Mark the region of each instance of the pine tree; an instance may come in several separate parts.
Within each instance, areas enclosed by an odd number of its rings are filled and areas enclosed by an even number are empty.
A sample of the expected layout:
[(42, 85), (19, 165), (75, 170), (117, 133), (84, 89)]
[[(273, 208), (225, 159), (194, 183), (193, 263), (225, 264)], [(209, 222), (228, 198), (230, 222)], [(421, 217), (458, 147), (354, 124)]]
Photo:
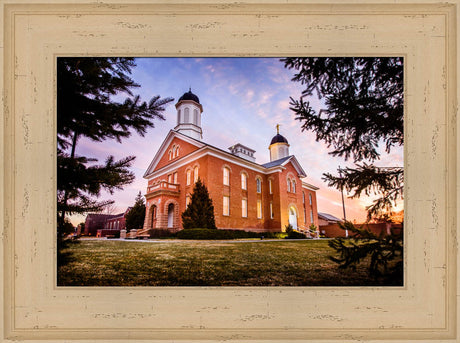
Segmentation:
[(209, 196), (208, 190), (202, 181), (198, 178), (193, 190), (191, 197), (191, 201), (187, 208), (182, 214), (182, 223), (184, 229), (199, 228), (216, 229), (214, 214), (214, 208), (212, 200)]
[[(356, 167), (339, 169), (337, 176), (326, 172), (323, 178), (329, 185), (350, 192), (352, 198), (373, 193), (380, 196), (368, 209), (368, 220), (383, 210), (390, 210), (403, 195), (403, 168), (398, 166), (378, 167), (373, 163), (380, 158), (379, 144), (385, 144), (385, 152), (389, 153), (394, 146), (402, 146), (404, 138), (403, 129), (403, 59), (399, 57), (373, 58), (287, 58), (281, 59), (285, 67), (296, 71), (292, 80), (300, 83), (305, 87), (299, 100), (291, 99), (291, 109), (302, 124), (302, 130), (310, 130), (315, 132), (317, 141), (323, 140), (332, 150), (330, 155), (343, 157), (347, 160), (352, 158)], [(325, 108), (317, 111), (304, 98), (315, 94), (324, 101)]]
[[(66, 214), (100, 211), (113, 201), (97, 201), (102, 189), (112, 194), (114, 190), (120, 189), (134, 180), (134, 174), (128, 170), (135, 157), (130, 155), (116, 162), (112, 156), (108, 156), (104, 164), (96, 164), (97, 160), (87, 156), (79, 156), (76, 152), (77, 141), (83, 136), (99, 142), (109, 139), (119, 141), (130, 136), (133, 130), (143, 136), (148, 128), (154, 126), (153, 119), (164, 119), (162, 113), (172, 98), (161, 99), (156, 95), (148, 102), (141, 102), (139, 96), (133, 95), (132, 89), (139, 87), (129, 76), (136, 62), (131, 58), (58, 58), (57, 63), (57, 193), (58, 227), (63, 227)], [(114, 95), (127, 97), (122, 103), (114, 100)]]
[(139, 192), (135, 199), (135, 204), (131, 209), (126, 215), (126, 228), (127, 232), (134, 229), (140, 229), (143, 227), (145, 216), (146, 210), (144, 198), (140, 191)]

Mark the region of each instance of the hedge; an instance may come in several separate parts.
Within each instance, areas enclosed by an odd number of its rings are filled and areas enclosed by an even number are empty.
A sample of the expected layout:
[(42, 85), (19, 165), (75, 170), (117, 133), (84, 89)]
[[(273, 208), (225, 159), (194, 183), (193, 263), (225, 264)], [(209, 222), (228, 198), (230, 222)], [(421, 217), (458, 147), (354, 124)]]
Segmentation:
[(192, 229), (185, 229), (180, 231), (176, 233), (176, 238), (181, 239), (209, 240), (222, 240), (233, 239), (256, 238), (283, 238), (284, 234), (280, 232), (251, 232), (240, 230), (229, 230), (198, 228)]

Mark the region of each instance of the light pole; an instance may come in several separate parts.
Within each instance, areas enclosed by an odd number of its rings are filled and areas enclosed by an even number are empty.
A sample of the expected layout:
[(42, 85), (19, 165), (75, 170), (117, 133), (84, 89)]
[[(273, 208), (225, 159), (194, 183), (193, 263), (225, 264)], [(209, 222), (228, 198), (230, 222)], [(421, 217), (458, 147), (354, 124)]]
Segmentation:
[[(346, 223), (346, 215), (344, 199), (343, 189), (343, 185), (342, 184), (341, 189), (342, 204), (343, 210), (343, 218)], [(341, 179), (342, 177), (342, 171), (340, 165), (339, 167), (339, 175)], [(348, 231), (346, 228), (345, 233), (346, 237), (348, 237)]]

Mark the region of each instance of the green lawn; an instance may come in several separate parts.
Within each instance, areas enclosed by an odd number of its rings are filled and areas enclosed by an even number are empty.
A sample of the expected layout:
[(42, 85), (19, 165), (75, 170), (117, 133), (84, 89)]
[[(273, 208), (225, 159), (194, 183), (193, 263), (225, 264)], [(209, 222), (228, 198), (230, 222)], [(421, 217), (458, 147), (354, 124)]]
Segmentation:
[(77, 243), (72, 243), (66, 250), (70, 258), (70, 262), (58, 268), (58, 286), (345, 286), (380, 285), (367, 276), (366, 265), (358, 266), (356, 271), (338, 269), (336, 264), (327, 258), (334, 253), (325, 240), (243, 242), (199, 241), (163, 241), (159, 243), (145, 242), (98, 240), (82, 240)]

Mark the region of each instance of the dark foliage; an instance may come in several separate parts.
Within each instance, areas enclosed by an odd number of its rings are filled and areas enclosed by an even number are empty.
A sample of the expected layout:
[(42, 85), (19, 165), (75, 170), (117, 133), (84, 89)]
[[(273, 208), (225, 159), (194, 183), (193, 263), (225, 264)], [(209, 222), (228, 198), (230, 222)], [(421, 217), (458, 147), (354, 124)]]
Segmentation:
[(127, 232), (134, 229), (139, 229), (143, 228), (146, 210), (144, 198), (140, 191), (136, 197), (134, 206), (131, 209), (126, 215), (126, 228)]
[[(403, 59), (399, 57), (350, 57), (348, 58), (283, 58), (285, 67), (296, 71), (293, 81), (301, 83), (305, 88), (300, 99), (291, 99), (290, 105), (298, 120), (302, 123), (302, 130), (309, 130), (315, 132), (317, 141), (323, 140), (332, 150), (330, 154), (350, 159), (357, 163), (356, 168), (347, 168), (340, 171), (338, 176), (324, 173), (324, 180), (330, 185), (353, 192), (353, 197), (359, 197), (363, 192), (367, 194), (372, 192), (381, 196), (368, 210), (369, 218), (381, 211), (394, 205), (396, 200), (402, 197), (403, 187), (403, 169), (398, 167), (378, 167), (372, 164), (380, 158), (379, 144), (384, 143), (386, 153), (390, 152), (392, 147), (403, 145), (404, 138), (403, 131)], [(325, 107), (317, 112), (304, 98), (317, 94), (323, 100)]]
[(279, 233), (267, 232), (259, 233), (255, 232), (251, 232), (240, 230), (222, 230), (220, 229), (216, 230), (212, 229), (196, 228), (191, 229), (186, 229), (179, 231), (176, 235), (177, 238), (182, 239), (210, 240), (226, 240), (233, 239), (256, 238), (278, 238)]
[(336, 238), (328, 243), (330, 247), (337, 251), (339, 258), (330, 256), (331, 260), (339, 264), (339, 268), (350, 268), (355, 270), (358, 264), (369, 257), (370, 259), (368, 270), (370, 276), (376, 279), (383, 279), (385, 284), (394, 285), (403, 285), (403, 246), (402, 233), (395, 233), (393, 230), (390, 235), (386, 235), (382, 232), (379, 236), (364, 228), (357, 228), (351, 222), (339, 223), (341, 228), (351, 233), (350, 239)]
[(191, 201), (187, 208), (182, 214), (182, 221), (184, 229), (198, 228), (213, 229), (217, 229), (216, 225), (215, 225), (214, 208), (212, 201), (210, 197), (207, 189), (203, 182), (198, 178), (193, 190), (191, 197)]
[(306, 235), (294, 230), (292, 225), (290, 224), (289, 224), (285, 226), (285, 231), (287, 235), (285, 238), (286, 239), (305, 239), (306, 237)]
[[(156, 95), (148, 102), (141, 102), (139, 96), (133, 95), (132, 89), (139, 87), (129, 76), (135, 64), (134, 58), (58, 58), (57, 67), (57, 191), (58, 226), (63, 226), (65, 214), (93, 212), (100, 211), (112, 201), (96, 201), (102, 189), (110, 193), (132, 182), (135, 176), (128, 170), (135, 157), (131, 155), (116, 162), (112, 156), (108, 156), (104, 164), (96, 164), (96, 159), (76, 155), (76, 146), (79, 138), (84, 137), (100, 142), (111, 138), (119, 142), (124, 138), (129, 137), (133, 130), (143, 136), (149, 127), (153, 127), (153, 119), (164, 119), (162, 114), (166, 105), (174, 99), (169, 98), (161, 99)], [(114, 100), (116, 96), (124, 96), (125, 100), (121, 102)]]

